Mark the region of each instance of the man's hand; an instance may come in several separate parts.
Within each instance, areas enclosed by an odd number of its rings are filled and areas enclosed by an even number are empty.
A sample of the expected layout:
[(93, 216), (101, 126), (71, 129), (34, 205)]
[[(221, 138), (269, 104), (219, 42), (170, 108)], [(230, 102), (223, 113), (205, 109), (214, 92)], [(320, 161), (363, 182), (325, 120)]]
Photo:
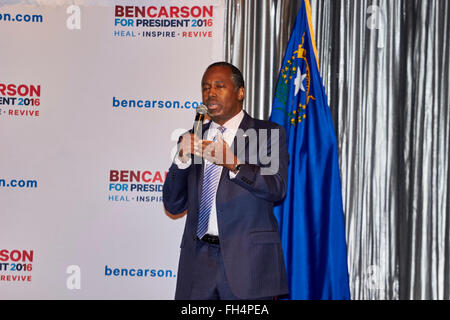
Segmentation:
[(222, 166), (227, 168), (232, 172), (236, 166), (240, 164), (239, 160), (228, 145), (219, 134), (216, 141), (199, 140), (194, 143), (194, 154), (199, 157), (201, 157), (217, 165)]
[(183, 163), (187, 163), (190, 159), (190, 155), (195, 153), (194, 152), (194, 145), (199, 143), (201, 141), (197, 135), (190, 133), (192, 134), (186, 133), (188, 134), (183, 135), (180, 140), (179, 152), (178, 154), (180, 159)]

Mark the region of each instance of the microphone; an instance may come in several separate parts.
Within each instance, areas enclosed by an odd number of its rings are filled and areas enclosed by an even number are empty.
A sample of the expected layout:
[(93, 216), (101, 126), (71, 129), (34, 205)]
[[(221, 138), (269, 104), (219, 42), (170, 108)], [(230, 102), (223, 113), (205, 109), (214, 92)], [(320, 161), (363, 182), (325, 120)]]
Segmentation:
[(196, 110), (196, 115), (193, 128), (195, 134), (201, 138), (201, 133), (200, 129), (202, 125), (205, 118), (205, 115), (208, 114), (208, 110), (206, 106), (202, 104), (198, 106)]
[[(193, 130), (196, 135), (201, 138), (201, 128), (206, 114), (208, 114), (208, 110), (206, 106), (202, 104), (197, 107), (196, 112), (196, 116), (194, 121)], [(183, 157), (183, 153), (182, 150), (179, 150), (179, 154), (178, 152), (179, 157)], [(183, 138), (181, 135), (178, 141), (178, 145), (180, 144)], [(191, 158), (195, 155), (191, 154)]]

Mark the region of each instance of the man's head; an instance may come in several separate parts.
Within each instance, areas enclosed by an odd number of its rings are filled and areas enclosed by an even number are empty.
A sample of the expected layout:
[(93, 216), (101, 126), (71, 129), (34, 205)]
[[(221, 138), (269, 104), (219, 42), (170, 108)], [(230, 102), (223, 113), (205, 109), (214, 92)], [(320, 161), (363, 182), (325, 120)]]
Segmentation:
[(203, 102), (208, 108), (209, 114), (212, 120), (218, 124), (222, 125), (242, 110), (245, 93), (244, 82), (241, 71), (234, 66), (225, 62), (220, 62), (210, 65), (206, 70), (202, 79), (202, 94)]

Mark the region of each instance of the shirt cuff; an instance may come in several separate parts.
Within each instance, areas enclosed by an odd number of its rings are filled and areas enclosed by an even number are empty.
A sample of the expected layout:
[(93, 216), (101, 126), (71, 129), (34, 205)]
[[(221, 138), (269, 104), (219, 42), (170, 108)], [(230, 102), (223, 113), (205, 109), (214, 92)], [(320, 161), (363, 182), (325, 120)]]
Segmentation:
[(231, 179), (235, 179), (239, 172), (239, 169), (235, 174), (234, 172), (230, 170), (229, 173), (229, 178)]
[(235, 173), (231, 171), (229, 171), (229, 175), (230, 179), (235, 179), (236, 175), (237, 177), (238, 172), (236, 173)]
[(174, 162), (180, 170), (184, 170), (190, 167), (191, 165), (192, 160), (190, 157), (189, 160), (185, 163), (183, 163), (180, 159), (178, 155), (176, 155), (174, 161)]

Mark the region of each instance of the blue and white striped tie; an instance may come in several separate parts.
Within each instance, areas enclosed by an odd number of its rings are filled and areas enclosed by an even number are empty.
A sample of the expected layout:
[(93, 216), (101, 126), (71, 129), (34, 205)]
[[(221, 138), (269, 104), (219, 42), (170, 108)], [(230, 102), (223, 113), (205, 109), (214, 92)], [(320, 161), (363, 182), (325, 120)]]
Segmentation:
[[(200, 201), (199, 219), (197, 231), (197, 236), (201, 239), (207, 232), (209, 223), (209, 219), (215, 196), (219, 180), (220, 180), (221, 167), (212, 163), (205, 163), (205, 167), (202, 185), (201, 202)], [(217, 134), (223, 134), (226, 128), (222, 127), (217, 128), (221, 132)], [(213, 142), (217, 140), (217, 135), (213, 138)]]

